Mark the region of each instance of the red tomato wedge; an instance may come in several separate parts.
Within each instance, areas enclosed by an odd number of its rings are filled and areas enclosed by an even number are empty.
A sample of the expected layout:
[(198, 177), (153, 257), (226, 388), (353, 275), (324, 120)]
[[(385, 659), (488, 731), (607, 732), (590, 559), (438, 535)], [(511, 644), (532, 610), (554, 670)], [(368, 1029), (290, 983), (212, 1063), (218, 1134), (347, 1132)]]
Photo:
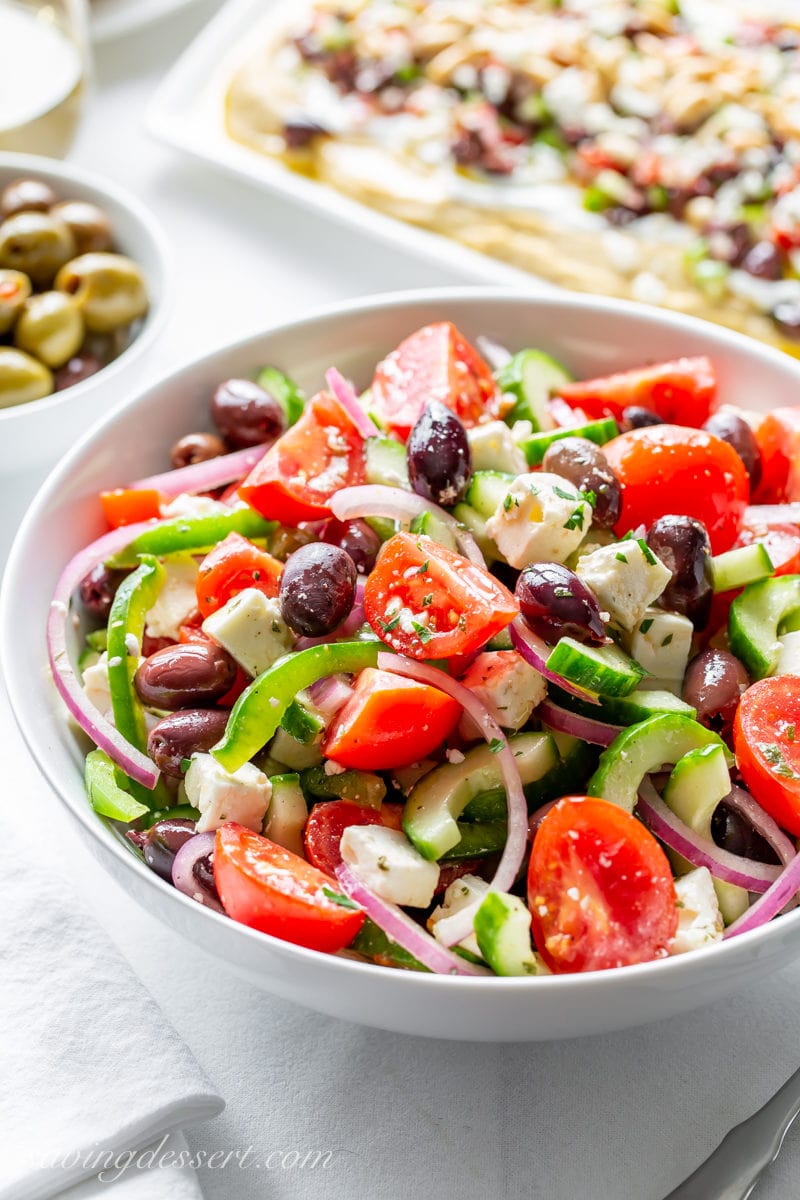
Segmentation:
[(729, 444), (704, 431), (666, 424), (633, 430), (604, 445), (603, 452), (622, 485), (622, 515), (614, 530), (620, 535), (641, 524), (648, 526), (657, 518), (666, 514), (688, 515), (697, 518), (706, 526), (715, 555), (731, 548), (740, 532), (749, 496), (749, 479), (742, 460)]
[[(513, 620), (519, 610), (515, 597), (490, 574), (464, 557), (443, 547), (428, 537), (397, 533), (385, 543), (365, 587), (365, 614), (376, 635), (397, 651), (418, 659), (441, 659), (476, 651)], [(423, 756), (417, 752), (412, 761)]]
[(782, 407), (774, 409), (759, 420), (754, 421), (749, 413), (743, 414), (751, 424), (762, 456), (762, 477), (753, 499), (753, 503), (776, 503), (800, 500), (800, 407)]
[(337, 490), (364, 482), (364, 440), (350, 417), (334, 397), (326, 392), (320, 392), (309, 401), (297, 423), (277, 440), (238, 488), (240, 497), (263, 516), (289, 525), (331, 517), (329, 501)]
[(337, 868), (342, 861), (340, 842), (345, 829), (354, 825), (380, 825), (399, 830), (401, 827), (403, 804), (383, 804), (379, 811), (347, 800), (332, 800), (313, 805), (304, 832), (304, 846), (307, 857), (312, 864), (333, 878)]
[(759, 542), (763, 544), (773, 565), (775, 575), (800, 574), (800, 530), (797, 526), (786, 523), (779, 523), (766, 526), (755, 524), (746, 524), (740, 532), (737, 547)]
[(122, 488), (100, 493), (100, 499), (106, 521), (111, 529), (160, 517), (161, 494), (157, 490), (151, 489)]
[(796, 836), (800, 836), (800, 677), (785, 675), (762, 680), (752, 685), (741, 697), (734, 723), (734, 747), (737, 764), (747, 787), (756, 799), (780, 826)]
[(359, 675), (353, 695), (337, 715), (323, 742), (323, 751), (327, 757), (349, 768), (371, 771), (406, 766), (430, 755), (454, 729), (461, 715), (461, 706), (449, 696), (435, 688), (386, 671), (366, 667)]
[(631, 965), (666, 956), (678, 922), (675, 890), (668, 860), (655, 838), (639, 820), (607, 800), (585, 797), (570, 797), (560, 800), (543, 819), (535, 835), (528, 872), (528, 899), (536, 947), (553, 973), (583, 972)]
[(467, 427), (498, 416), (501, 401), (489, 366), (452, 323), (442, 322), (426, 326), (409, 336), (377, 366), (372, 383), (372, 404), (376, 413), (392, 433), (404, 441), (428, 403), (437, 400), (452, 409)]
[(201, 617), (205, 618), (222, 607), (234, 596), (245, 589), (255, 588), (271, 598), (278, 595), (283, 563), (257, 547), (238, 533), (232, 532), (205, 557), (199, 568), (196, 585), (198, 607)]
[(339, 895), (339, 888), (332, 888), (330, 878), (305, 860), (237, 823), (227, 822), (216, 831), (213, 863), (215, 883), (225, 912), (234, 920), (288, 942), (322, 951), (335, 952), (347, 946), (359, 931), (364, 919), (363, 911), (343, 905), (326, 893)]
[(716, 391), (717, 381), (713, 364), (706, 356), (683, 358), (583, 381), (567, 383), (559, 389), (559, 395), (571, 405), (580, 408), (592, 419), (606, 417), (621, 418), (623, 409), (630, 406), (641, 406), (654, 411), (666, 422), (700, 428), (708, 418)]

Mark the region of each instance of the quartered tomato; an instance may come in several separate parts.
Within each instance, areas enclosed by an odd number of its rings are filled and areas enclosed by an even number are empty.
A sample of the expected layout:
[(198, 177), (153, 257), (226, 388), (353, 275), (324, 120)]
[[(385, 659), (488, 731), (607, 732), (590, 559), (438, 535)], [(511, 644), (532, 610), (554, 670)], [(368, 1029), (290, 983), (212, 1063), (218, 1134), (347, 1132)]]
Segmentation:
[(205, 557), (199, 568), (196, 585), (196, 592), (200, 616), (204, 618), (221, 608), (234, 596), (245, 589), (255, 588), (271, 598), (278, 595), (283, 564), (239, 534), (232, 532)]
[(737, 764), (747, 787), (764, 809), (785, 829), (796, 836), (800, 836), (800, 676), (785, 675), (761, 680), (750, 687), (741, 698), (734, 722), (734, 747)]
[(367, 668), (360, 673), (352, 696), (336, 716), (324, 740), (323, 751), (327, 757), (349, 768), (371, 771), (406, 766), (430, 755), (454, 729), (461, 715), (461, 706), (449, 696), (434, 687), (382, 670)]
[(758, 542), (764, 545), (773, 565), (775, 575), (800, 574), (800, 529), (795, 525), (784, 523), (778, 523), (767, 526), (756, 523), (747, 523), (740, 532), (736, 546), (743, 546)]
[(498, 416), (501, 402), (490, 368), (451, 322), (442, 322), (424, 327), (408, 337), (385, 359), (377, 366), (372, 384), (372, 406), (389, 430), (404, 441), (428, 403), (435, 399), (453, 410), (467, 427)]
[(476, 651), (513, 620), (519, 610), (515, 597), (488, 572), (425, 536), (397, 533), (384, 544), (374, 568), (366, 582), (364, 602), (367, 620), (378, 637), (397, 651), (418, 659), (441, 659)]
[(363, 911), (343, 905), (326, 893), (338, 894), (329, 877), (302, 858), (237, 823), (229, 822), (217, 829), (213, 859), (214, 879), (225, 912), (234, 920), (288, 942), (327, 952), (336, 952), (349, 944), (359, 931), (364, 919)]
[(800, 500), (800, 407), (779, 407), (759, 419), (754, 414), (742, 413), (753, 429), (762, 457), (762, 477), (753, 499), (755, 504)]
[(621, 418), (623, 409), (630, 406), (641, 406), (654, 411), (666, 422), (698, 428), (708, 419), (715, 394), (717, 381), (713, 365), (706, 356), (674, 360), (584, 381), (571, 382), (559, 387), (559, 395), (571, 405), (580, 408), (592, 419), (606, 417)]
[(306, 856), (313, 865), (335, 879), (336, 869), (342, 861), (340, 842), (345, 829), (354, 825), (380, 825), (399, 830), (401, 827), (403, 804), (383, 804), (379, 811), (347, 800), (333, 800), (314, 804), (304, 830), (304, 845)]
[(338, 489), (362, 483), (364, 479), (364, 440), (351, 418), (333, 396), (326, 392), (320, 392), (308, 402), (299, 420), (277, 440), (238, 488), (240, 497), (265, 517), (292, 526), (304, 521), (320, 520), (331, 516), (329, 501)]
[(654, 837), (636, 817), (606, 800), (584, 797), (568, 797), (558, 802), (542, 820), (535, 835), (528, 872), (528, 899), (536, 947), (553, 973), (570, 973), (631, 965), (665, 956), (677, 929), (678, 917), (674, 884), (667, 857)]
[(606, 444), (602, 450), (622, 485), (622, 515), (614, 530), (620, 535), (641, 524), (647, 526), (664, 514), (688, 515), (699, 519), (707, 527), (714, 555), (732, 548), (741, 527), (749, 496), (749, 479), (742, 460), (729, 444), (704, 431), (665, 424), (630, 431)]
[(160, 517), (161, 494), (156, 489), (121, 488), (100, 493), (100, 499), (106, 521), (111, 529)]

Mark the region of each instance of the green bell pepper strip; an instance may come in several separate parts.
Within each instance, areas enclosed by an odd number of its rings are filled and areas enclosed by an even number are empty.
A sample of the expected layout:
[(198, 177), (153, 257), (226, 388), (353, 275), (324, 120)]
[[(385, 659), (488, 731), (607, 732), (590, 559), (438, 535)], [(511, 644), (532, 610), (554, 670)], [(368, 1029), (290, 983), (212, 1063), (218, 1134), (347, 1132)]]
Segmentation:
[(87, 755), (85, 763), (85, 784), (87, 795), (94, 810), (100, 815), (113, 820), (130, 823), (149, 812), (147, 805), (140, 803), (127, 791), (120, 786), (117, 780), (121, 774), (109, 756), (99, 749), (95, 749)]
[(234, 772), (251, 759), (274, 735), (287, 709), (299, 691), (311, 686), (317, 680), (335, 673), (356, 673), (367, 667), (376, 667), (379, 652), (384, 648), (382, 643), (373, 641), (351, 641), (311, 647), (303, 651), (284, 656), (256, 678), (237, 700), (230, 715), (224, 737), (210, 752), (227, 771)]
[(166, 520), (145, 530), (105, 562), (110, 569), (135, 567), (143, 554), (161, 556), (186, 551), (201, 551), (215, 546), (233, 531), (249, 539), (269, 536), (276, 527), (276, 522), (266, 520), (250, 508), (240, 507), (227, 513), (188, 518), (179, 517)]
[(289, 376), (273, 366), (266, 366), (258, 373), (257, 384), (270, 394), (280, 405), (284, 411), (288, 427), (294, 425), (302, 414), (305, 406), (305, 398), (303, 393)]

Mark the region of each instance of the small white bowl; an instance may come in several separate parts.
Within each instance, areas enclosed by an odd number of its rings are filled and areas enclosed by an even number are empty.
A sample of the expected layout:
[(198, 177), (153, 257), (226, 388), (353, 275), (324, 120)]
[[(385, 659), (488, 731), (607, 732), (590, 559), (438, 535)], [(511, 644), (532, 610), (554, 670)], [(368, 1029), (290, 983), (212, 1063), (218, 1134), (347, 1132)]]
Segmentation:
[(543, 1040), (611, 1031), (679, 1014), (735, 991), (800, 955), (800, 909), (726, 943), (673, 958), (618, 970), (531, 979), (447, 977), (393, 970), (312, 951), (260, 934), (208, 910), (174, 890), (143, 865), (123, 839), (90, 810), (82, 785), (84, 747), (71, 727), (46, 670), (45, 622), (56, 579), (70, 557), (103, 531), (96, 492), (165, 468), (169, 445), (183, 433), (206, 423), (208, 398), (215, 385), (226, 377), (248, 375), (269, 361), (294, 374), (303, 387), (318, 387), (325, 368), (334, 363), (361, 388), (369, 382), (375, 363), (411, 331), (433, 320), (450, 319), (472, 340), (481, 332), (514, 349), (536, 345), (554, 354), (583, 377), (659, 359), (708, 353), (717, 367), (722, 398), (752, 409), (800, 401), (800, 366), (788, 356), (710, 324), (620, 302), (583, 297), (534, 298), (482, 287), (369, 298), (265, 333), (217, 351), (126, 403), (73, 450), (40, 490), (16, 538), (0, 599), (0, 655), (14, 713), (35, 760), (101, 862), (153, 915), (265, 990), (328, 1014), (398, 1032), (477, 1041)]
[(139, 265), (145, 277), (151, 305), (139, 333), (122, 354), (90, 378), (67, 389), (26, 404), (0, 409), (0, 477), (37, 473), (37, 481), (97, 418), (113, 409), (123, 395), (130, 396), (141, 375), (145, 354), (165, 325), (169, 284), (169, 251), (162, 230), (148, 210), (130, 194), (98, 176), (69, 164), (31, 155), (0, 153), (0, 190), (15, 178), (30, 177), (49, 183), (60, 198), (88, 200), (102, 208), (110, 219), (116, 247)]

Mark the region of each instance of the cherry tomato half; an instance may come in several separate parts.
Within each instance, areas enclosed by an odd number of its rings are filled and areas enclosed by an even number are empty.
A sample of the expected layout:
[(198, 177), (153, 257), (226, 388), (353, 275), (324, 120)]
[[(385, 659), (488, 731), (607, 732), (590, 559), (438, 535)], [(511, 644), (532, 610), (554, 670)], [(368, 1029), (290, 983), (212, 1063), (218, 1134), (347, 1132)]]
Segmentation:
[(341, 839), (345, 829), (354, 825), (381, 825), (398, 830), (401, 828), (403, 805), (399, 804), (384, 803), (379, 810), (360, 805), (350, 800), (332, 800), (314, 804), (304, 830), (304, 847), (308, 860), (320, 870), (335, 878), (336, 869), (342, 861), (340, 847)]
[(667, 858), (655, 838), (638, 819), (606, 800), (586, 797), (568, 797), (558, 802), (542, 820), (535, 835), (528, 872), (528, 900), (536, 946), (553, 973), (570, 973), (631, 965), (665, 956), (678, 923), (675, 889)]
[(753, 499), (754, 504), (800, 500), (800, 407), (780, 407), (759, 418), (753, 419), (753, 415), (744, 413), (752, 427), (761, 453), (762, 463), (762, 477)]
[(736, 760), (745, 783), (755, 798), (781, 826), (796, 836), (800, 836), (800, 677), (787, 675), (764, 679), (751, 686), (741, 698), (734, 722), (734, 747)]
[(749, 479), (742, 460), (729, 444), (704, 431), (665, 424), (632, 430), (604, 445), (603, 451), (622, 486), (622, 514), (614, 530), (620, 535), (641, 524), (647, 526), (664, 514), (688, 515), (699, 519), (707, 528), (714, 555), (732, 548), (741, 527), (749, 496)]
[(225, 605), (234, 596), (246, 589), (254, 588), (273, 598), (278, 595), (283, 564), (239, 534), (232, 532), (212, 549), (200, 565), (196, 583), (198, 609), (203, 619)]
[(321, 951), (334, 952), (347, 946), (357, 934), (364, 920), (363, 911), (342, 905), (325, 893), (340, 891), (332, 887), (330, 878), (305, 860), (237, 823), (229, 822), (219, 828), (216, 833), (213, 864), (215, 883), (225, 912), (234, 920), (286, 941)]
[(641, 406), (655, 412), (666, 422), (698, 428), (708, 419), (716, 390), (717, 381), (713, 364), (706, 356), (665, 362), (589, 380), (571, 382), (559, 387), (559, 395), (572, 406), (580, 407), (592, 420), (609, 416), (620, 419), (626, 406)]
[(438, 659), (475, 652), (513, 620), (519, 610), (514, 596), (486, 571), (427, 537), (398, 532), (383, 545), (374, 569), (366, 581), (364, 602), (366, 617), (376, 635), (397, 651), (418, 659)]

